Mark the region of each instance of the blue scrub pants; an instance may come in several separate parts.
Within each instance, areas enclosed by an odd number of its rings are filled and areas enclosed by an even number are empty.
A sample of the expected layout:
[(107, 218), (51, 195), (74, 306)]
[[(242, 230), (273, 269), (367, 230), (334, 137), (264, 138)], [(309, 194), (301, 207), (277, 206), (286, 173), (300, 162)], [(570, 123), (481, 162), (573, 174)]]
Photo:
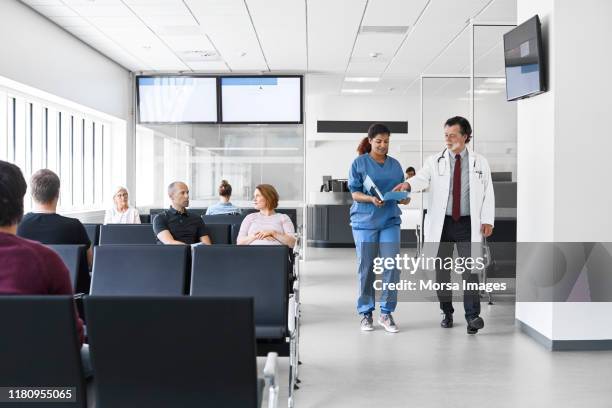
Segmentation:
[[(381, 280), (385, 283), (399, 282), (399, 274), (397, 268), (385, 269), (381, 275), (376, 275), (373, 271), (374, 258), (378, 256), (385, 258), (395, 258), (400, 249), (400, 225), (394, 225), (383, 229), (376, 230), (354, 229), (352, 230), (356, 248), (358, 263), (359, 287), (359, 296), (357, 302), (357, 310), (359, 314), (365, 314), (370, 313), (375, 310), (375, 291), (373, 286), (374, 280)], [(397, 303), (397, 290), (383, 290), (380, 300), (381, 313), (386, 314), (391, 313), (395, 310)]]

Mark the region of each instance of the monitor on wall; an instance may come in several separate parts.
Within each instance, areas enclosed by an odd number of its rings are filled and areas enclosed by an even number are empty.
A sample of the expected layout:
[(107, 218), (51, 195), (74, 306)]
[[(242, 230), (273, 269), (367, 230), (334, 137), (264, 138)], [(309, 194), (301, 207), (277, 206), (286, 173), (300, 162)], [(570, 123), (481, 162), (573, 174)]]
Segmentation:
[(295, 124), (302, 123), (302, 76), (233, 76), (231, 77), (221, 77), (221, 122), (226, 123), (280, 123)]
[(137, 81), (138, 115), (139, 123), (214, 123), (218, 122), (217, 87), (217, 77), (181, 76), (138, 76)]
[(505, 67), (507, 100), (510, 101), (530, 97), (546, 91), (545, 67), (542, 43), (541, 26), (539, 18), (536, 14), (535, 16), (526, 21), (504, 35), (504, 45)]

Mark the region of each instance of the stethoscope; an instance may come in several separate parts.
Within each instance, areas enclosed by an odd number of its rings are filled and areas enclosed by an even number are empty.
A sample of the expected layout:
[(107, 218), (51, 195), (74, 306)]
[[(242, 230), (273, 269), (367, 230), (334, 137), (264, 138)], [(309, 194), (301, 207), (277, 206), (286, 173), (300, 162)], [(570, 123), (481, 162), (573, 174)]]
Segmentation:
[[(446, 175), (445, 174), (447, 166), (447, 162), (445, 158), (445, 154), (448, 150), (448, 148), (445, 148), (437, 159), (438, 176)], [(476, 170), (476, 166), (477, 160), (475, 157), (473, 165), (473, 172), (477, 174), (478, 174), (479, 179), (482, 180), (483, 173), (482, 170)], [(442, 160), (443, 164), (443, 170), (440, 170), (440, 160)], [(480, 166), (477, 167), (480, 168)]]

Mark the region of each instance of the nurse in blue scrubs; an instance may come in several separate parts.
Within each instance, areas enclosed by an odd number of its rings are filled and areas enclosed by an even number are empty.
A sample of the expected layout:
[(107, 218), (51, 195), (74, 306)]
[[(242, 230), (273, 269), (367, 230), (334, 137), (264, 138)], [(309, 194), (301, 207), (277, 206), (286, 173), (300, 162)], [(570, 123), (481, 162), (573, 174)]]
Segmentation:
[[(399, 274), (396, 268), (385, 269), (381, 275), (375, 275), (373, 271), (374, 258), (378, 256), (394, 258), (400, 251), (400, 210), (397, 204), (407, 204), (409, 199), (401, 201), (392, 200), (384, 202), (369, 193), (364, 185), (367, 175), (383, 194), (392, 190), (399, 183), (403, 182), (404, 174), (402, 167), (397, 160), (387, 155), (389, 147), (390, 130), (382, 124), (372, 124), (369, 129), (367, 137), (363, 139), (358, 148), (359, 155), (352, 163), (349, 176), (349, 187), (354, 201), (351, 207), (350, 214), (351, 225), (357, 253), (359, 282), (359, 296), (357, 302), (357, 310), (361, 317), (361, 330), (370, 331), (374, 329), (372, 313), (375, 309), (375, 292), (373, 282), (382, 278), (383, 283), (399, 282)], [(378, 322), (386, 331), (394, 333), (399, 330), (392, 316), (397, 304), (397, 291), (383, 290), (380, 300), (380, 315)]]

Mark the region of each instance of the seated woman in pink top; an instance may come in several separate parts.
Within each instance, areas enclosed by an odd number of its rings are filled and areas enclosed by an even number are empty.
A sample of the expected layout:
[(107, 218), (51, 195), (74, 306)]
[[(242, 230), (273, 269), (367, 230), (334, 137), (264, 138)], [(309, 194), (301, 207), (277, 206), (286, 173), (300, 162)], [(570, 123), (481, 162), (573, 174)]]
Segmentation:
[(290, 219), (286, 214), (277, 213), (274, 209), (278, 207), (279, 196), (276, 190), (272, 185), (266, 184), (261, 184), (256, 187), (254, 194), (254, 206), (259, 212), (248, 214), (242, 222), (237, 240), (237, 245), (286, 245), (292, 248), (295, 244), (294, 227)]

